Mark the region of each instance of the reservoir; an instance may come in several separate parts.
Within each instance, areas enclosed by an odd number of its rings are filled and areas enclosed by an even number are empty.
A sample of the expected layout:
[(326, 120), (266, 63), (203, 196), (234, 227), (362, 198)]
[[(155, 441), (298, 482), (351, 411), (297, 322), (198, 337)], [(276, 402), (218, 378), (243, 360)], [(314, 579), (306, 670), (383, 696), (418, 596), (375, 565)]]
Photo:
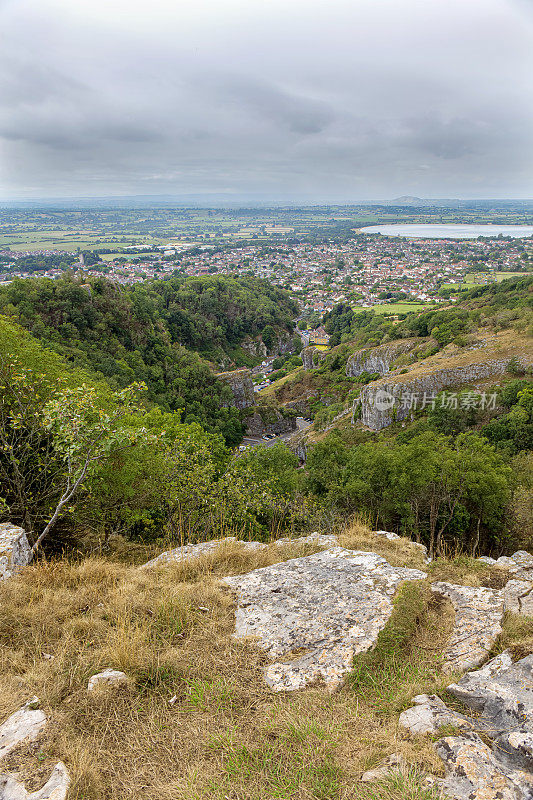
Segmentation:
[(533, 225), (448, 224), (386, 224), (369, 226), (361, 228), (359, 232), (368, 233), (379, 233), (383, 235), (411, 238), (452, 239), (473, 239), (481, 237), (494, 237), (500, 234), (507, 237), (518, 238), (533, 236)]

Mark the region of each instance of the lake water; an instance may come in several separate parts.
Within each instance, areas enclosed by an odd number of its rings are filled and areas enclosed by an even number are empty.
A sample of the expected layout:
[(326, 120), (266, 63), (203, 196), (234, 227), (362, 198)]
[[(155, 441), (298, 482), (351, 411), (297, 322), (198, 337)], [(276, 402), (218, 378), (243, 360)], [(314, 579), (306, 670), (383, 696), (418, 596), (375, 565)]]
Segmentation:
[(383, 235), (412, 238), (453, 239), (470, 239), (482, 237), (496, 236), (500, 234), (514, 238), (528, 237), (533, 235), (533, 226), (529, 225), (445, 224), (386, 224), (365, 227), (360, 229), (363, 233), (379, 233)]

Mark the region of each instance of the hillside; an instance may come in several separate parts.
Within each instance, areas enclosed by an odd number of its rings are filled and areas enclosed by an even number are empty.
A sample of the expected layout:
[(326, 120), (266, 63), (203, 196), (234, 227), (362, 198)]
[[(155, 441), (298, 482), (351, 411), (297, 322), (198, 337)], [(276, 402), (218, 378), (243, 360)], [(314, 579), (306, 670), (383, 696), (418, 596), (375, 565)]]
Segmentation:
[(148, 399), (166, 410), (183, 412), (185, 422), (198, 421), (208, 429), (222, 432), (229, 443), (238, 443), (242, 437), (242, 427), (235, 411), (227, 407), (231, 392), (215, 376), (221, 365), (258, 362), (266, 351), (275, 353), (292, 346), (292, 318), (297, 309), (287, 294), (255, 279), (211, 278), (184, 280), (155, 281), (131, 288), (119, 286), (99, 277), (83, 284), (76, 279), (67, 277), (57, 280), (42, 279), (18, 280), (0, 289), (0, 311), (26, 328), (40, 341), (62, 355), (73, 365), (88, 369), (103, 377), (115, 388), (123, 388), (134, 381), (143, 381), (148, 386)]

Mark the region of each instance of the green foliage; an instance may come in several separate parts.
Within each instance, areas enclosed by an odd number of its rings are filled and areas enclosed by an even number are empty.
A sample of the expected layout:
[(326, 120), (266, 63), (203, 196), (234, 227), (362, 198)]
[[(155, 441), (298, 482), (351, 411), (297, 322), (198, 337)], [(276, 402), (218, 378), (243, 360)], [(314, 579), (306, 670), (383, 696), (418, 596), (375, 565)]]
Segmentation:
[(329, 502), (351, 511), (366, 511), (385, 529), (400, 530), (428, 544), (431, 552), (439, 552), (446, 541), (456, 542), (464, 547), (477, 548), (481, 541), (488, 547), (504, 535), (504, 512), (510, 497), (512, 479), (511, 471), (502, 458), (486, 440), (473, 433), (461, 433), (455, 439), (426, 429), (405, 442), (369, 442), (350, 449), (345, 447), (338, 436), (330, 436), (313, 448), (308, 457), (307, 489)]
[(210, 277), (186, 280), (177, 277), (167, 281), (155, 281), (132, 287), (119, 287), (103, 278), (91, 279), (87, 286), (68, 276), (59, 280), (42, 279), (13, 281), (10, 285), (0, 288), (0, 310), (10, 314), (42, 341), (64, 356), (74, 365), (89, 369), (104, 377), (113, 388), (120, 390), (134, 381), (142, 381), (148, 386), (147, 398), (168, 411), (183, 411), (185, 422), (198, 422), (208, 430), (222, 433), (229, 445), (241, 441), (243, 431), (237, 411), (227, 404), (231, 391), (217, 379), (211, 366), (192, 349), (218, 362), (236, 354), (236, 349), (247, 336), (255, 336), (266, 330), (268, 336), (277, 341), (275, 330), (292, 331), (291, 317), (297, 309), (285, 292), (253, 278), (241, 279)]
[(510, 409), (508, 413), (492, 420), (482, 428), (482, 434), (497, 447), (511, 454), (515, 454), (521, 451), (533, 449), (533, 384), (526, 381), (515, 381), (502, 388), (501, 394), (502, 402)]

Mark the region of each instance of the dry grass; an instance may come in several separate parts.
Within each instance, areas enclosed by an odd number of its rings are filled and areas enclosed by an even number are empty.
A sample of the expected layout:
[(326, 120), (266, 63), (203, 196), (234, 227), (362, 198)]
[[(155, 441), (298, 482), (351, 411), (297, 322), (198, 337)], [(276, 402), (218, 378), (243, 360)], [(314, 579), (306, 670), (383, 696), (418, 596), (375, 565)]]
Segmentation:
[[(397, 727), (397, 713), (419, 691), (436, 691), (440, 686), (439, 657), (445, 632), (440, 611), (424, 603), (424, 612), (390, 665), (381, 664), (382, 687), (396, 695), (391, 701), (375, 690), (363, 694), (350, 684), (331, 696), (319, 687), (286, 695), (271, 692), (261, 678), (266, 656), (251, 643), (233, 640), (234, 614), (232, 597), (217, 581), (217, 576), (242, 572), (311, 551), (294, 545), (247, 554), (229, 543), (215, 556), (206, 556), (193, 563), (144, 570), (95, 558), (76, 563), (39, 563), (0, 587), (0, 712), (2, 719), (36, 693), (51, 721), (42, 739), (12, 755), (8, 767), (19, 770), (32, 789), (41, 786), (57, 759), (65, 760), (74, 780), (68, 800), (256, 800), (342, 800), (378, 797), (363, 786), (358, 796), (355, 787), (363, 771), (373, 767), (390, 754), (400, 752), (413, 767), (404, 784), (384, 783), (382, 798), (429, 800), (426, 788), (416, 789), (416, 770), (439, 770), (439, 762), (426, 738), (411, 739)], [(402, 560), (409, 549), (405, 542), (389, 543), (356, 526), (343, 536), (343, 543), (376, 550)], [(132, 681), (127, 688), (87, 695), (88, 677), (106, 667), (124, 670)], [(409, 667), (400, 667), (407, 653)]]

